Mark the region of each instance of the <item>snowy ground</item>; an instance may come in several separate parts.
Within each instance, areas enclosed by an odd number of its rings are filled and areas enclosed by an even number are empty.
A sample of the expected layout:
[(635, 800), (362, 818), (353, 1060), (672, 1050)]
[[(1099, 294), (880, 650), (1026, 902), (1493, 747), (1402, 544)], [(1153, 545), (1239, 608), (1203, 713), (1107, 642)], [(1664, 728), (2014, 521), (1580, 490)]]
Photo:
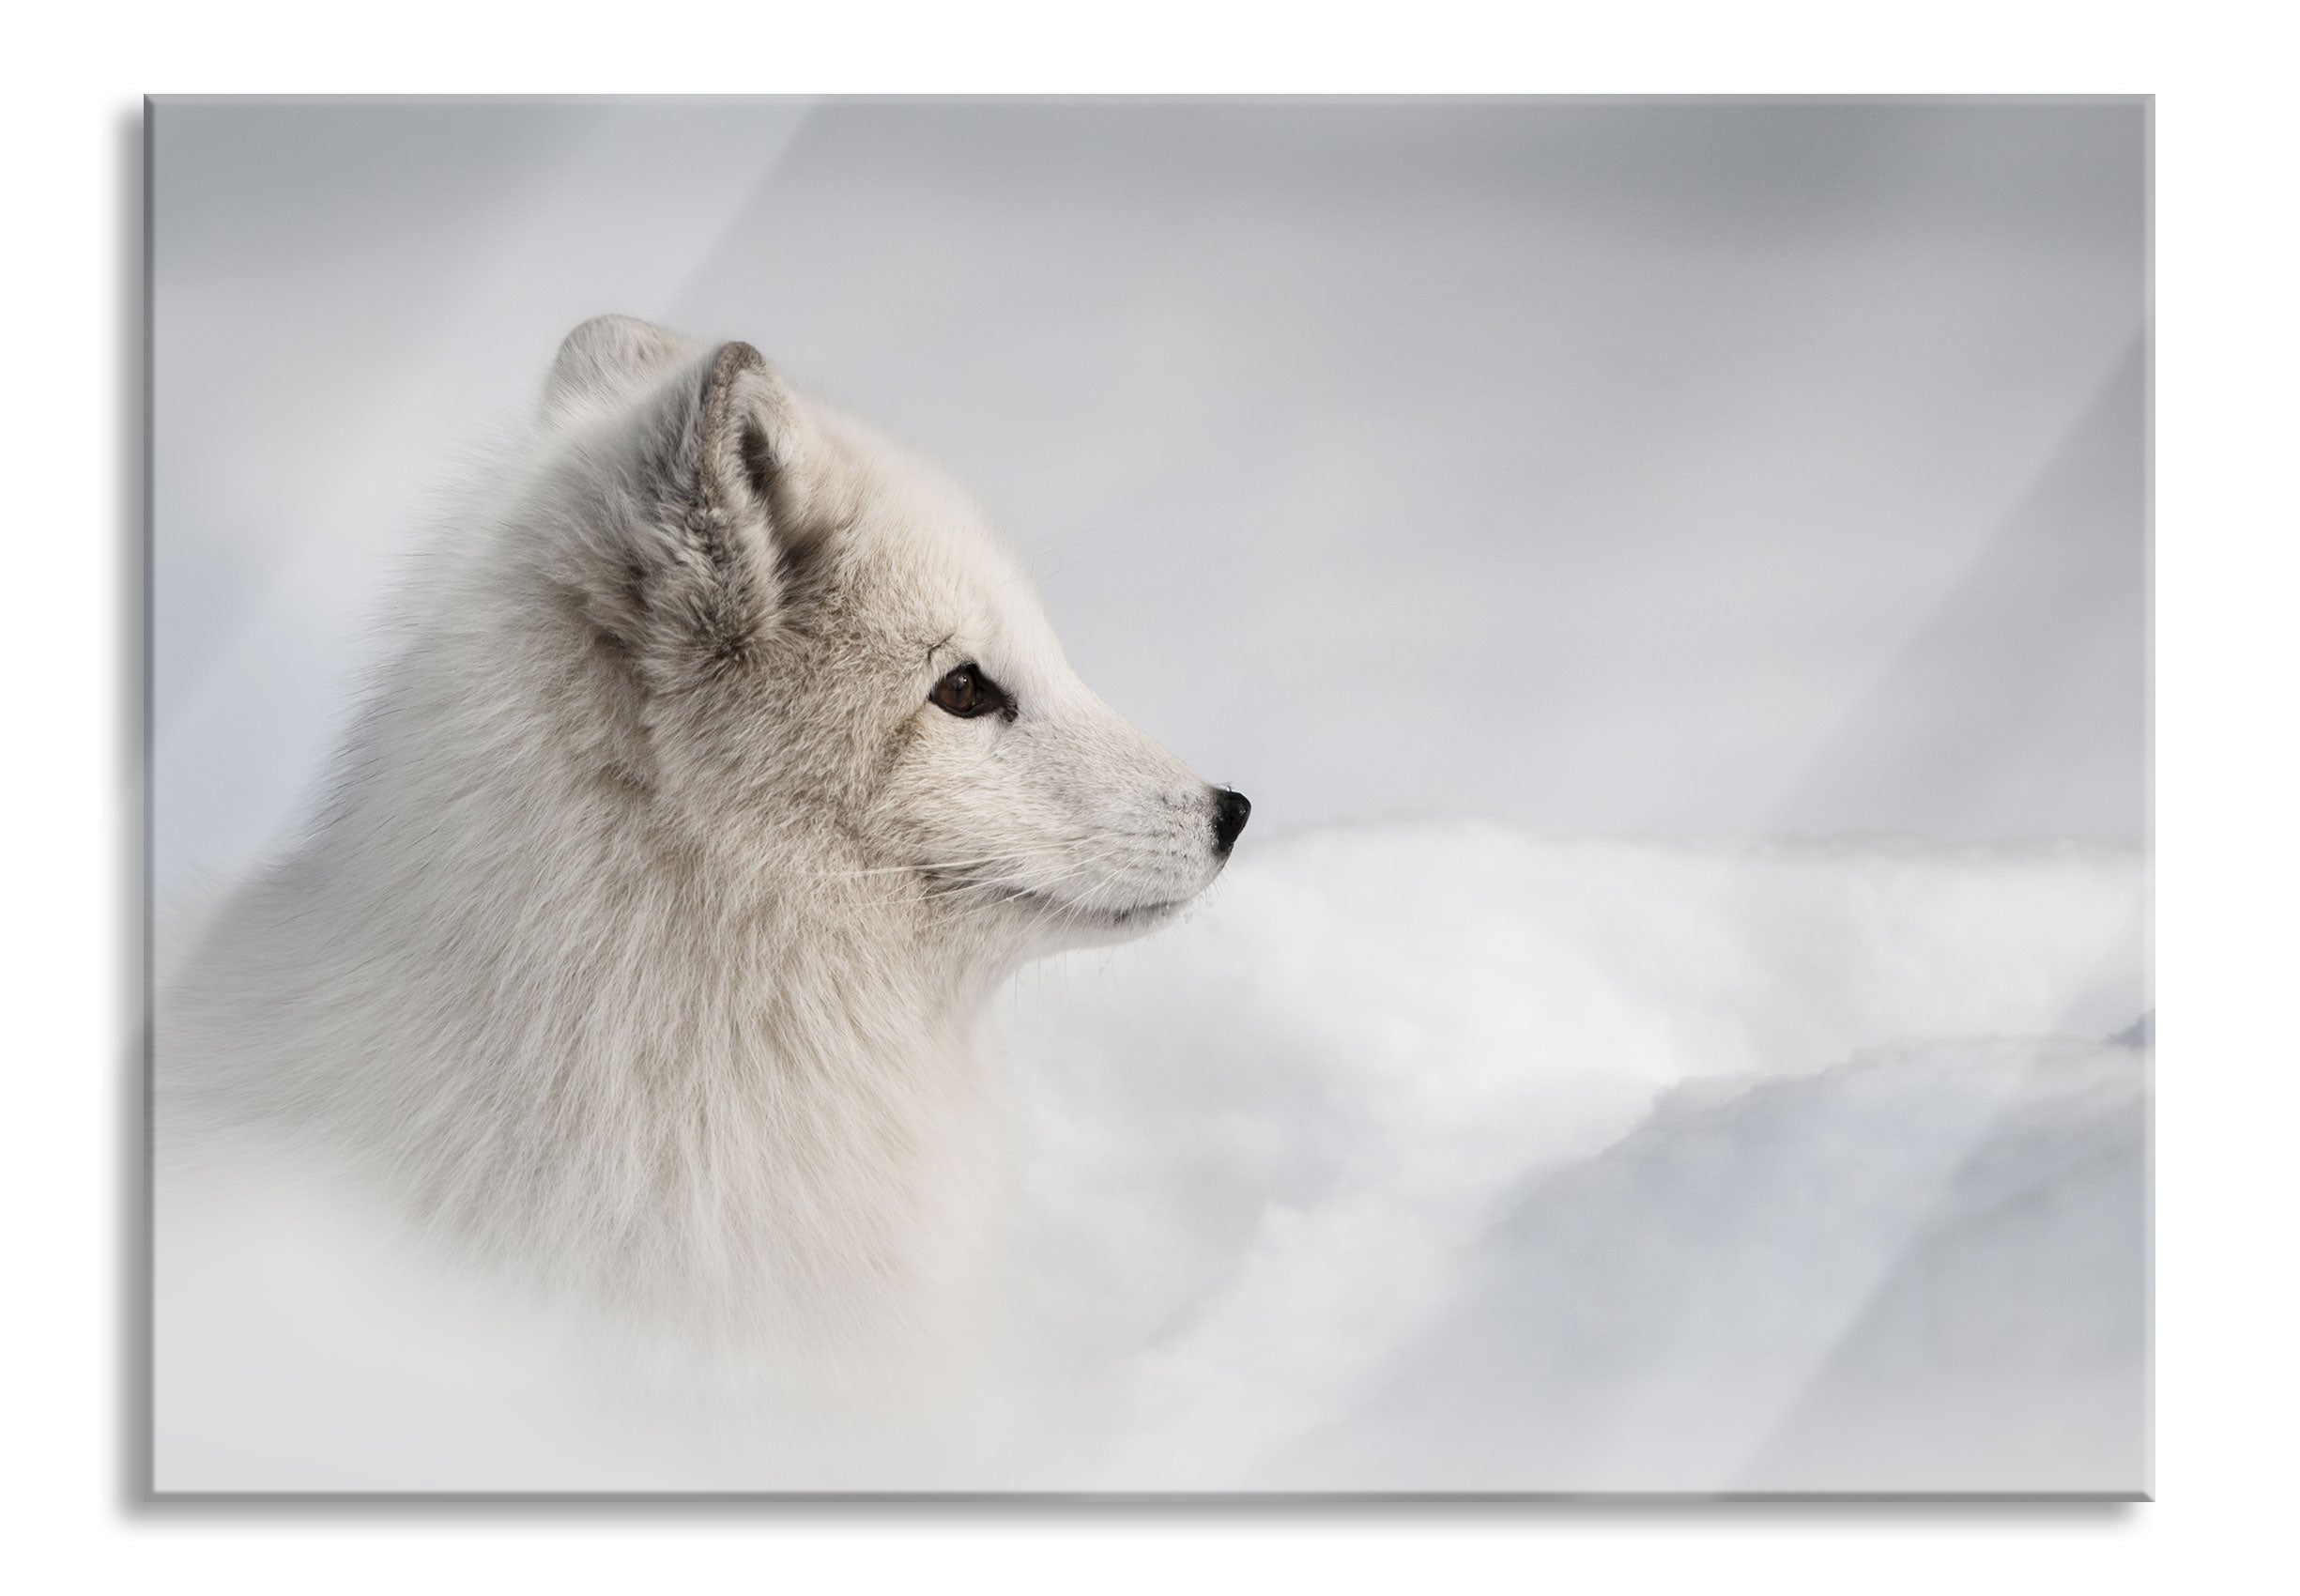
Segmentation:
[(2144, 1469), (2146, 1051), (2122, 1033), (2145, 1010), (2143, 867), (2133, 852), (2099, 847), (1546, 842), (1495, 825), (1328, 830), (1248, 854), (1196, 921), (1148, 944), (1027, 976), (1008, 1007), (1013, 1050), (1030, 1085), (1043, 1321), (1073, 1328), (1083, 1392), (1078, 1456), (1096, 1481), (1139, 1488), (2139, 1490)]
[[(1550, 841), (1492, 823), (1328, 829), (1250, 848), (1189, 920), (1142, 944), (1038, 967), (1003, 1003), (998, 1026), (1015, 1090), (1026, 1205), (1014, 1261), (1028, 1365), (1044, 1387), (1045, 1433), (1000, 1483), (1056, 1489), (2140, 1490), (2146, 1487), (2146, 1046), (2127, 1030), (2146, 1008), (2144, 867), (2137, 852), (2106, 846)], [(472, 1319), (403, 1266), (351, 1266), (308, 1214), (268, 1211), (256, 1234), (186, 1209), (161, 1231), (160, 1459), (171, 1488), (737, 1488), (770, 1481), (625, 1413), (519, 1331)]]

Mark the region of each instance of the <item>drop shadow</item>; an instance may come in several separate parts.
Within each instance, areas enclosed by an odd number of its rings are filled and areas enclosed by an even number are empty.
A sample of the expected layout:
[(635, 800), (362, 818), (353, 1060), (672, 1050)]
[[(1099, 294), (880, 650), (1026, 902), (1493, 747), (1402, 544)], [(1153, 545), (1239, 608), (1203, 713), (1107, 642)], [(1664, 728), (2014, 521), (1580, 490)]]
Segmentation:
[(151, 397), (148, 146), (148, 101), (120, 108), (111, 130), (117, 241), (114, 260), (117, 349), (116, 390), (112, 424), (116, 473), (115, 617), (120, 655), (115, 711), (119, 859), (115, 987), (120, 1051), (117, 1082), (120, 1240), (117, 1271), (118, 1464), (115, 1489), (125, 1511), (133, 1515), (148, 1507), (152, 1481), (152, 1301), (149, 1113), (151, 923), (150, 777), (151, 476), (149, 456)]

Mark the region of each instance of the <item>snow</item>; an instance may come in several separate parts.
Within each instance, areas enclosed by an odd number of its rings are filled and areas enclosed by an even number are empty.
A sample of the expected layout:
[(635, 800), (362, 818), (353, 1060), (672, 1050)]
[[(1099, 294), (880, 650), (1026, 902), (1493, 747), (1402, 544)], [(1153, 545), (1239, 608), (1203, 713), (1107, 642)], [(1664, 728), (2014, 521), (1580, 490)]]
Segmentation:
[(628, 1403), (595, 1364), (420, 1267), (324, 1196), (164, 1203), (159, 1241), (160, 1463), (169, 1488), (647, 1489), (974, 1484), (1063, 1490), (2139, 1491), (2146, 1477), (2146, 873), (2139, 852), (2104, 844), (1551, 840), (1494, 822), (1326, 828), (1247, 848), (1186, 922), (1139, 944), (1035, 966), (1000, 1002), (994, 1030), (1015, 1107), (1020, 1207), (1008, 1261), (1024, 1450), (991, 1474), (874, 1475), (869, 1465), (760, 1467)]
[(1492, 824), (1326, 830), (1244, 855), (1212, 904), (1170, 936), (1027, 977), (1006, 1007), (1009, 1043), (1033, 1107), (1034, 1281), (1044, 1323), (1066, 1327), (1079, 1396), (1071, 1454), (1096, 1482), (1127, 1488), (1678, 1490), (1859, 1488), (2138, 1490), (2141, 1486), (2144, 1053), (2100, 1041), (2145, 1009), (2143, 870), (2134, 852), (2089, 845), (1551, 842)]

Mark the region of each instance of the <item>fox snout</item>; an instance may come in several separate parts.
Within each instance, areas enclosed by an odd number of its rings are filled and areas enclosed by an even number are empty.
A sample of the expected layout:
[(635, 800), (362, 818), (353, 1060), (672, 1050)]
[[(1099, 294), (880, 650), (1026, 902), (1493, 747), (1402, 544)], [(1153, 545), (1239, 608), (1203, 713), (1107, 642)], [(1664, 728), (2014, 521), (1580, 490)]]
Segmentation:
[(1212, 823), (1215, 853), (1225, 857), (1230, 854), (1250, 816), (1251, 805), (1244, 795), (1233, 790), (1216, 790)]

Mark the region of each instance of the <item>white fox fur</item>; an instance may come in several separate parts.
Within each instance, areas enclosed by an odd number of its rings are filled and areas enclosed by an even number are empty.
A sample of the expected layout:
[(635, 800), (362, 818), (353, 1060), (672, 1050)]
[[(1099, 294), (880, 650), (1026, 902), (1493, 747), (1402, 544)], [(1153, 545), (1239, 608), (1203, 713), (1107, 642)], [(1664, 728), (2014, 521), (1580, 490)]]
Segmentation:
[[(730, 1353), (792, 1343), (863, 1360), (947, 1332), (966, 1296), (999, 1180), (996, 1098), (975, 1034), (988, 997), (1026, 959), (1153, 928), (1216, 877), (1245, 810), (1101, 703), (1068, 668), (1023, 572), (968, 499), (930, 465), (784, 386), (747, 344), (706, 346), (626, 317), (581, 325), (560, 348), (531, 440), (501, 468), (404, 602), (399, 649), (342, 754), (322, 813), (294, 851), (229, 902), (162, 1003), (158, 1137), (171, 1159), (263, 1134), (354, 1169), (458, 1255), (628, 1326)], [(961, 718), (932, 701), (939, 681), (969, 664), (1010, 695), (1011, 711)]]

